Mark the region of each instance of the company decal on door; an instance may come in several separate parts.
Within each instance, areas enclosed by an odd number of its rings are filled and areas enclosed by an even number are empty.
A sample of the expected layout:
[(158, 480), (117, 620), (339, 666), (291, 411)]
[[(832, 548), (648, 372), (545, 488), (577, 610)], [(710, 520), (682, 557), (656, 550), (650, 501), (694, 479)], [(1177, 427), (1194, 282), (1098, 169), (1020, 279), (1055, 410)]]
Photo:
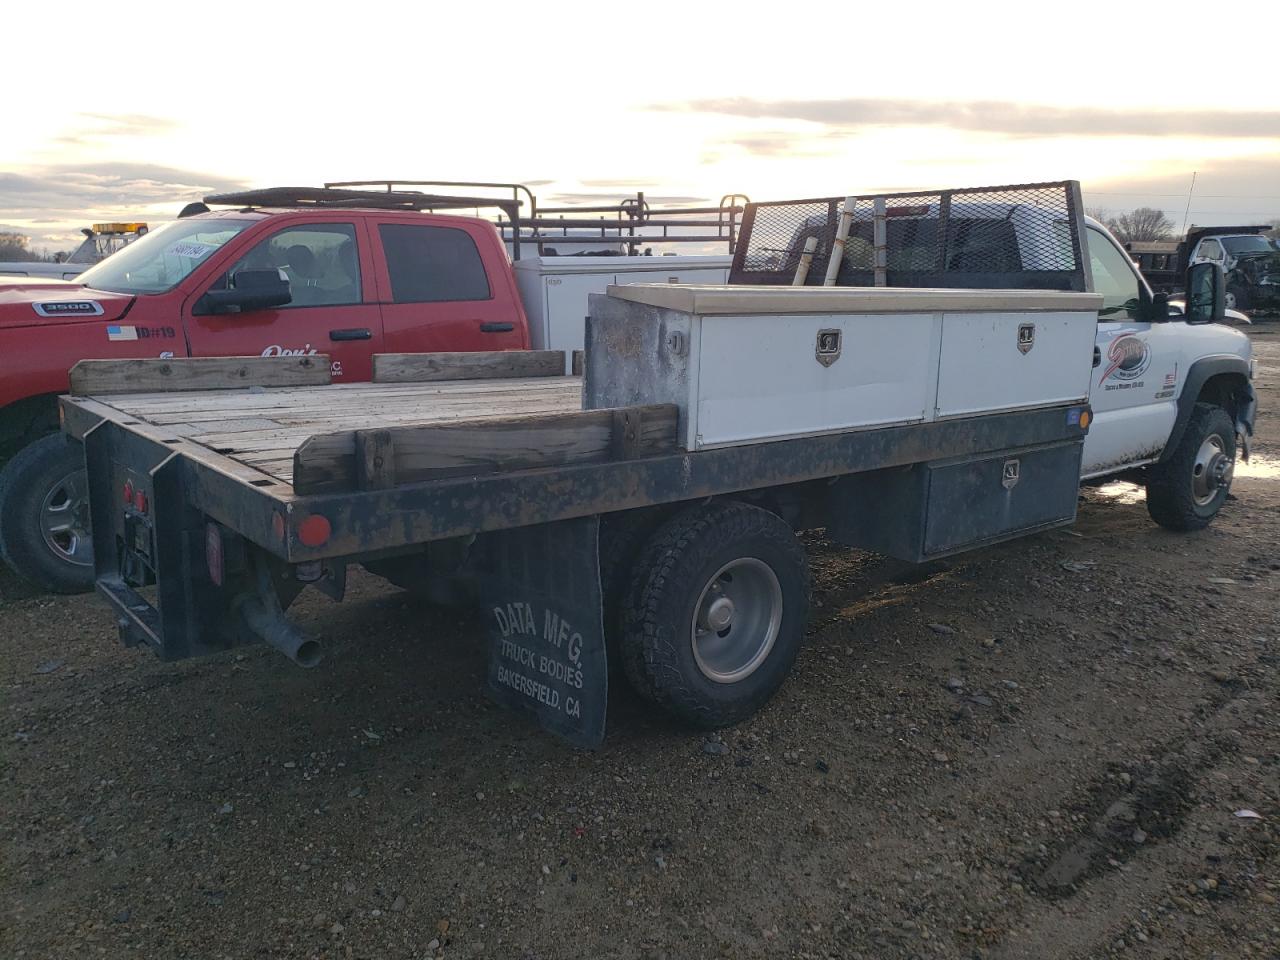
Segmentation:
[[(308, 343), (300, 348), (291, 348), (280, 345), (271, 345), (263, 350), (261, 356), (270, 357), (307, 356), (318, 354), (318, 350)], [(331, 376), (340, 377), (344, 375), (341, 360), (332, 360), (331, 365)]]
[(1108, 350), (1107, 359), (1108, 364), (1100, 378), (1105, 390), (1137, 389), (1144, 386), (1143, 375), (1149, 367), (1151, 360), (1150, 347), (1146, 340), (1138, 336), (1126, 335), (1115, 339)]

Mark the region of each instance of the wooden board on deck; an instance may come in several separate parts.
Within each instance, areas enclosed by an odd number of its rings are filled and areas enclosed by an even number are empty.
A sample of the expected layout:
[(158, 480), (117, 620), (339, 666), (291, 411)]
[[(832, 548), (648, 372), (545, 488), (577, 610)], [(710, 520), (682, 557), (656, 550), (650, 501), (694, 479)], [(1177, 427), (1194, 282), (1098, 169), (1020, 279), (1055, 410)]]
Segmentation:
[[(294, 454), (309, 438), (340, 434), (347, 438), (342, 472), (328, 476), (329, 489), (356, 487), (354, 435), (358, 431), (384, 430), (393, 432), (416, 425), (435, 426), (581, 414), (581, 379), (574, 377), (542, 376), (524, 378), (402, 383), (358, 383), (316, 387), (137, 393), (109, 396), (95, 393), (94, 399), (135, 420), (152, 425), (287, 484), (294, 484)], [(306, 483), (294, 490), (304, 493)], [(376, 459), (376, 444), (370, 458)]]
[(81, 360), (70, 371), (71, 394), (78, 396), (100, 396), (162, 391), (242, 390), (249, 387), (317, 386), (330, 384), (330, 362), (327, 355), (276, 357), (223, 357), (213, 358)]
[(656, 405), (612, 410), (571, 411), (537, 416), (524, 415), (497, 420), (479, 420), (346, 431), (310, 437), (296, 452), (292, 477), (296, 493), (315, 493), (349, 489), (380, 489), (401, 484), (506, 471), (650, 456), (675, 449), (678, 409), (675, 405)]
[(373, 354), (373, 381), (381, 383), (440, 381), (557, 376), (564, 372), (564, 352), (552, 350), (412, 353), (408, 354)]

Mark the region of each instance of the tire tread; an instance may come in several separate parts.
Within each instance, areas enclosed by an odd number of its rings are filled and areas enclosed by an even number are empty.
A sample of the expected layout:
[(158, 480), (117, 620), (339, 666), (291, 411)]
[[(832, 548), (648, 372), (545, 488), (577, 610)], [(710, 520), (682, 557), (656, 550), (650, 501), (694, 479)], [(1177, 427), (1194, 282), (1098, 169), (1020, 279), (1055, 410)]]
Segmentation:
[(1214, 432), (1222, 433), (1230, 443), (1233, 457), (1235, 452), (1235, 431), (1229, 415), (1224, 409), (1214, 404), (1197, 402), (1174, 454), (1166, 461), (1148, 468), (1147, 481), (1147, 509), (1152, 519), (1162, 527), (1179, 532), (1189, 532), (1202, 529), (1211, 522), (1225, 497), (1221, 498), (1207, 515), (1196, 505), (1189, 480), (1197, 452), (1205, 437)]
[[(639, 694), (698, 727), (712, 729), (738, 722), (758, 710), (776, 690), (776, 685), (765, 687), (748, 699), (714, 704), (693, 689), (682, 667), (675, 639), (665, 627), (681, 595), (680, 568), (727, 544), (761, 537), (783, 551), (801, 575), (801, 609), (793, 612), (803, 627), (811, 584), (805, 553), (786, 523), (770, 512), (743, 502), (724, 501), (683, 511), (656, 530), (635, 566), (624, 613), (623, 661), (627, 677)], [(789, 671), (799, 644), (792, 645), (783, 673)]]

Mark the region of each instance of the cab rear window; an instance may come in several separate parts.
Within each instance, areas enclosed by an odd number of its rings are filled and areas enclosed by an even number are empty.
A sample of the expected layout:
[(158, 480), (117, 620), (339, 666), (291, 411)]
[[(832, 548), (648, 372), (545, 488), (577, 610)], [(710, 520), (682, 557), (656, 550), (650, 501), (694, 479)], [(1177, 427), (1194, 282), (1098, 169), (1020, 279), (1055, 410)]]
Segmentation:
[(390, 277), (393, 302), (398, 303), (487, 300), (491, 298), (491, 290), (482, 259), (474, 240), (467, 231), (455, 228), (405, 224), (379, 224), (379, 231)]

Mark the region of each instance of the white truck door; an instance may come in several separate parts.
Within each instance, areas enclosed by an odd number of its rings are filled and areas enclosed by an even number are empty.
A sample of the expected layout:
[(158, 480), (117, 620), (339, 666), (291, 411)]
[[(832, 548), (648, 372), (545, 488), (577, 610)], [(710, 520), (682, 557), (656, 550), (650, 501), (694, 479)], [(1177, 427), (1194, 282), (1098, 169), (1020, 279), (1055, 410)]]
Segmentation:
[(1103, 232), (1089, 226), (1086, 233), (1095, 291), (1103, 295), (1104, 303), (1100, 312), (1091, 391), (1094, 419), (1084, 446), (1082, 477), (1098, 477), (1154, 461), (1162, 452), (1176, 417), (1176, 400), (1181, 377), (1179, 331), (1183, 326), (1176, 322), (1150, 322), (1137, 320), (1141, 280), (1127, 255)]

